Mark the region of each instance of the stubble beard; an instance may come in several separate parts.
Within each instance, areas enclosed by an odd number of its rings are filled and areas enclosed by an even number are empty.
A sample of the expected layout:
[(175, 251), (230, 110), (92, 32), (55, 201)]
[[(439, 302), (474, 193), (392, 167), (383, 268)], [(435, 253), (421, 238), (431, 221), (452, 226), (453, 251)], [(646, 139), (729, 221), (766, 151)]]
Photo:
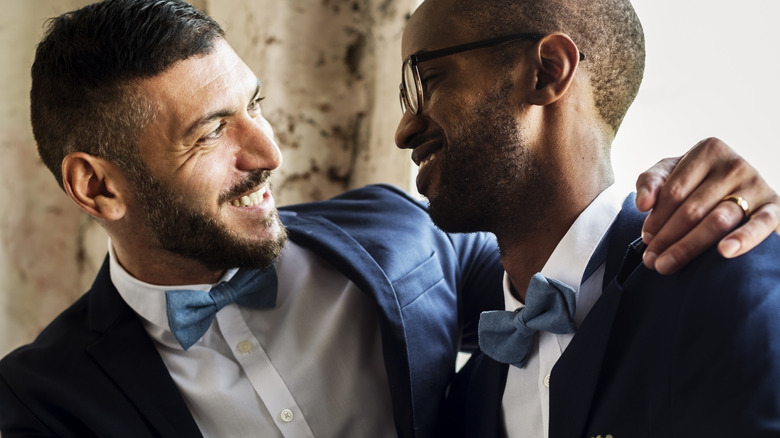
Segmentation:
[(539, 158), (532, 154), (524, 144), (524, 139), (514, 117), (510, 101), (505, 97), (511, 87), (511, 83), (495, 86), (482, 103), (466, 114), (463, 119), (468, 121), (448, 139), (447, 149), (442, 155), (441, 172), (439, 186), (435, 194), (430, 198), (429, 214), (436, 225), (444, 231), (458, 233), (486, 231), (496, 234), (499, 238), (533, 232), (543, 225), (544, 209), (554, 192), (554, 180), (547, 175), (542, 174)]
[[(193, 207), (188, 202), (192, 197), (184, 193), (178, 193), (171, 187), (154, 177), (144, 164), (136, 162), (133, 170), (128, 172), (131, 181), (136, 187), (138, 201), (145, 214), (145, 222), (160, 248), (179, 256), (194, 260), (211, 270), (221, 270), (233, 268), (256, 268), (263, 269), (272, 265), (279, 257), (287, 239), (287, 233), (276, 210), (257, 220), (258, 230), (262, 231), (278, 225), (280, 232), (267, 241), (258, 241), (237, 234), (216, 218)], [(254, 187), (267, 180), (270, 175), (270, 171), (258, 171), (246, 178), (240, 187)], [(237, 187), (230, 191), (235, 192)]]

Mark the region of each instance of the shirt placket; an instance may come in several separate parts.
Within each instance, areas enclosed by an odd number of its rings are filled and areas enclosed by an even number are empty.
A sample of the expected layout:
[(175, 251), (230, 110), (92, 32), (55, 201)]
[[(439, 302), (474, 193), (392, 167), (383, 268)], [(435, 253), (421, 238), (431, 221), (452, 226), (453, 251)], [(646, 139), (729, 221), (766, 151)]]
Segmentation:
[(258, 396), (274, 418), (275, 423), (284, 437), (315, 437), (311, 429), (290, 391), (265, 350), (247, 325), (237, 305), (231, 304), (222, 309), (216, 316), (219, 327), (235, 358), (243, 370)]

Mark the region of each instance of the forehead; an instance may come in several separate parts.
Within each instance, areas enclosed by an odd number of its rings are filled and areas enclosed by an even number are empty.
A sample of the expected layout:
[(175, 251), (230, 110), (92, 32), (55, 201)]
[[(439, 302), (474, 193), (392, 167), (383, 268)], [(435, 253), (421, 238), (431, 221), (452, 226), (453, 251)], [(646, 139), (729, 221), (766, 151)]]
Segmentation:
[(158, 76), (141, 81), (140, 86), (141, 91), (157, 109), (158, 121), (167, 124), (168, 136), (174, 135), (178, 130), (207, 113), (216, 110), (246, 105), (247, 94), (255, 92), (257, 85), (257, 78), (224, 39), (218, 39), (210, 53), (180, 61)]
[(412, 15), (403, 33), (402, 46), (402, 55), (403, 59), (416, 52), (433, 50), (452, 46), (473, 41), (479, 39), (478, 32), (470, 26), (459, 11), (458, 0), (425, 0)]

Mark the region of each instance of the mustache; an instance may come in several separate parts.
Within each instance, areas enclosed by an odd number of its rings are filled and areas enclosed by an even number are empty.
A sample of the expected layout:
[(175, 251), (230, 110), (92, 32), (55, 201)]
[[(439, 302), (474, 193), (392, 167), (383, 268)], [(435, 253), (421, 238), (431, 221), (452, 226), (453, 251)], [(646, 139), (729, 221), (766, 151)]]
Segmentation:
[(255, 170), (244, 178), (244, 180), (235, 185), (232, 189), (220, 195), (220, 203), (226, 203), (252, 189), (264, 184), (271, 176), (272, 172), (268, 170)]

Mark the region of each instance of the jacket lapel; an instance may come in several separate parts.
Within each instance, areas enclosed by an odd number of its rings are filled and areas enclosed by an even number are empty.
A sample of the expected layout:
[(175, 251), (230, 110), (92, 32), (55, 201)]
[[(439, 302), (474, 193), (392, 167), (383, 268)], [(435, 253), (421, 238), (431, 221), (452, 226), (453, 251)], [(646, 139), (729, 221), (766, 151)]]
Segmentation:
[(505, 391), (509, 365), (494, 360), (478, 350), (472, 356), (463, 368), (454, 376), (447, 395), (447, 402), (438, 427), (439, 432), (437, 436), (446, 437), (461, 437), (502, 438), (506, 436), (503, 409), (503, 395)]
[(110, 280), (107, 259), (93, 284), (89, 305), (90, 325), (92, 329), (102, 334), (97, 341), (86, 347), (87, 352), (116, 384), (122, 392), (136, 407), (149, 423), (152, 429), (159, 433), (161, 437), (201, 436), (200, 432), (169, 373), (152, 342), (132, 309), (123, 301)]
[(414, 436), (414, 407), (412, 395), (410, 362), (407, 351), (406, 334), (401, 308), (392, 285), (382, 268), (364, 246), (357, 242), (341, 228), (332, 223), (317, 216), (303, 216), (291, 211), (280, 210), (280, 217), (287, 228), (290, 240), (313, 251), (331, 263), (339, 271), (352, 281), (361, 290), (370, 294), (380, 308), (379, 317), (384, 362), (387, 373), (393, 405), (394, 417), (398, 436)]
[(628, 275), (641, 261), (633, 250), (626, 250), (641, 232), (641, 228), (645, 215), (636, 210), (633, 194), (624, 201), (623, 207), (601, 244), (608, 244), (603, 293), (554, 367), (551, 374), (549, 432), (550, 438), (582, 436), (586, 427), (591, 405), (611, 333), (614, 320), (622, 295), (621, 279)]

